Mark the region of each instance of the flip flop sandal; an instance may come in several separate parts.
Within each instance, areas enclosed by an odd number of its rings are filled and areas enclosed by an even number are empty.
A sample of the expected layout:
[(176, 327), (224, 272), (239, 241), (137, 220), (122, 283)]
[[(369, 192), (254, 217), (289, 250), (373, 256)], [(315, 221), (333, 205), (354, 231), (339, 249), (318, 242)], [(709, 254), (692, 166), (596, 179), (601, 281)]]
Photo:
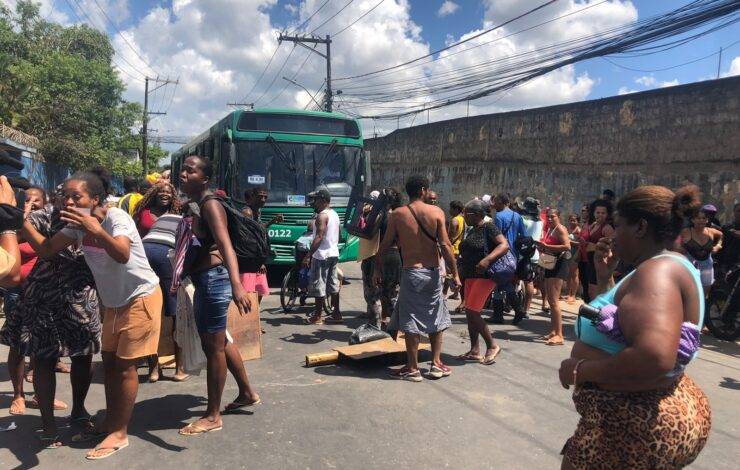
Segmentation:
[(59, 439), (59, 435), (51, 436), (49, 437), (41, 435), (39, 439), (46, 450), (47, 449), (57, 449), (63, 446), (63, 443)]
[(58, 373), (70, 374), (71, 372), (71, 368), (66, 364), (62, 363), (58, 363), (55, 367), (55, 372)]
[(487, 358), (484, 357), (480, 362), (484, 365), (491, 365), (495, 363), (496, 361), (497, 356), (501, 353), (502, 349), (503, 348), (499, 347), (498, 348), (494, 353), (494, 354)]
[(111, 456), (121, 450), (129, 446), (128, 440), (126, 443), (119, 446), (105, 447), (98, 447), (94, 448), (92, 452), (105, 451), (111, 451), (102, 455), (89, 455), (91, 454), (86, 455), (86, 459), (91, 460), (100, 460), (105, 459)]
[[(68, 405), (60, 400), (54, 399), (53, 408), (56, 411), (62, 411), (68, 409)], [(29, 400), (31, 407), (38, 408), (39, 408), (39, 404), (37, 398), (34, 396)]]
[(225, 407), (225, 412), (229, 412), (244, 408), (258, 405), (262, 403), (261, 398), (259, 398), (253, 402), (241, 402), (235, 401)]
[(314, 320), (312, 318), (308, 318), (304, 320), (306, 325), (322, 325), (325, 323), (324, 322), (321, 318)]
[(188, 436), (195, 436), (208, 433), (222, 430), (223, 426), (219, 426), (212, 428), (205, 428), (195, 425), (192, 423), (177, 432), (181, 435)]
[(101, 431), (97, 431), (94, 429), (89, 429), (91, 430), (86, 430), (80, 433), (73, 436), (71, 441), (75, 443), (83, 443), (92, 441), (100, 439), (105, 437), (109, 433)]
[(553, 341), (552, 342), (552, 338), (544, 343), (548, 346), (557, 346), (564, 345), (564, 341), (563, 340)]
[(188, 374), (182, 378), (177, 378), (173, 376), (172, 379), (172, 381), (179, 382), (184, 382), (188, 380), (193, 376), (189, 374)]
[(483, 356), (479, 355), (469, 354), (471, 353), (466, 353), (455, 357), (456, 360), (463, 361), (469, 361), (480, 362), (483, 358)]

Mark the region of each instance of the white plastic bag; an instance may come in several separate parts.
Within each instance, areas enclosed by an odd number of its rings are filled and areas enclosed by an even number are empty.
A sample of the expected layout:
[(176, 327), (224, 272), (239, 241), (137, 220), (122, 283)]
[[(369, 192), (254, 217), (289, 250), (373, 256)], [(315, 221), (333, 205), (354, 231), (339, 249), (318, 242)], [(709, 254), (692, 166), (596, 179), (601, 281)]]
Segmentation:
[(177, 293), (175, 341), (182, 351), (182, 356), (183, 368), (186, 373), (195, 375), (199, 375), (201, 370), (206, 366), (206, 357), (202, 349), (200, 339), (194, 317), (193, 302), (193, 298), (195, 289), (189, 278), (185, 278), (182, 282)]

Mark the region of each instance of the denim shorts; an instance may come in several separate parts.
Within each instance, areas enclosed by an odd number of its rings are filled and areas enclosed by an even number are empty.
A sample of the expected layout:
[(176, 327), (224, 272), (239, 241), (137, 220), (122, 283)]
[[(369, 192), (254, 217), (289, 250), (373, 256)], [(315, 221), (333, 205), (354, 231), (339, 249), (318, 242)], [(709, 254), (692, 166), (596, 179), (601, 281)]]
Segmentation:
[(220, 265), (191, 275), (191, 279), (195, 288), (193, 304), (195, 320), (199, 333), (215, 333), (227, 330), (228, 308), (232, 298), (232, 290), (228, 272), (224, 266)]

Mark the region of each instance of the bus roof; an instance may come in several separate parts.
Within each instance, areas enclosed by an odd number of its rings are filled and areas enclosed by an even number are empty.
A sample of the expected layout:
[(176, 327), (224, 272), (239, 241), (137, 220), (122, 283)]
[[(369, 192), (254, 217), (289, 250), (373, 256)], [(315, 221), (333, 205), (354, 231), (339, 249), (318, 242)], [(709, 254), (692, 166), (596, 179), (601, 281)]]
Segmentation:
[(287, 114), (299, 116), (313, 116), (340, 119), (352, 120), (356, 121), (356, 119), (339, 113), (333, 112), (306, 110), (289, 109), (281, 108), (257, 108), (250, 110), (246, 110), (242, 109), (233, 111), (229, 113), (205, 130), (200, 134), (175, 151), (173, 155), (183, 152), (196, 145), (210, 136), (211, 128), (227, 120), (230, 124), (238, 122), (239, 117), (244, 113), (267, 114)]

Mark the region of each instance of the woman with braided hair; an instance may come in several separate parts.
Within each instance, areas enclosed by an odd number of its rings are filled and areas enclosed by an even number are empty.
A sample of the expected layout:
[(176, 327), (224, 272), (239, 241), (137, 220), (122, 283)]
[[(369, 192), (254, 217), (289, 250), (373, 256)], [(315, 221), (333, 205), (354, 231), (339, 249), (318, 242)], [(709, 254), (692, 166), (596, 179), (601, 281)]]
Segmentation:
[[(175, 234), (179, 223), (182, 217), (180, 201), (175, 197), (176, 193), (174, 186), (168, 181), (159, 180), (152, 188), (147, 191), (137, 206), (133, 216), (135, 222), (143, 243), (145, 252), (150, 265), (159, 278), (162, 291), (164, 295), (163, 310), (163, 315), (172, 318), (174, 325), (176, 309), (176, 296), (169, 293), (172, 280), (173, 267), (169, 258), (170, 250), (174, 250), (175, 244)], [(181, 350), (175, 342), (175, 354), (176, 370), (173, 380), (178, 381), (183, 381), (190, 377), (182, 370), (181, 357)], [(157, 355), (153, 355), (148, 358), (149, 370), (149, 381), (153, 383), (159, 380), (161, 371), (159, 367)]]

